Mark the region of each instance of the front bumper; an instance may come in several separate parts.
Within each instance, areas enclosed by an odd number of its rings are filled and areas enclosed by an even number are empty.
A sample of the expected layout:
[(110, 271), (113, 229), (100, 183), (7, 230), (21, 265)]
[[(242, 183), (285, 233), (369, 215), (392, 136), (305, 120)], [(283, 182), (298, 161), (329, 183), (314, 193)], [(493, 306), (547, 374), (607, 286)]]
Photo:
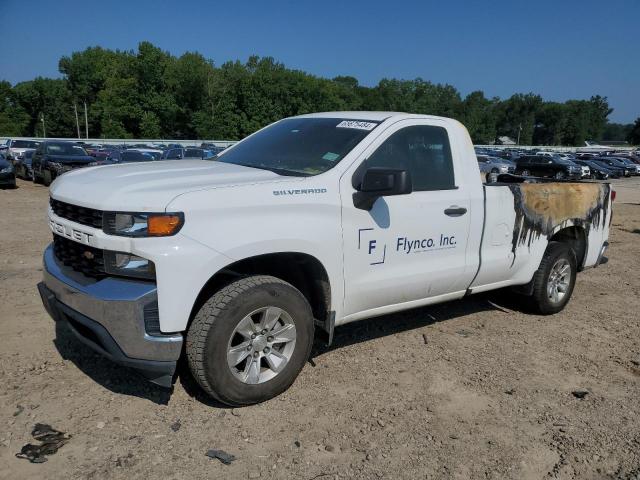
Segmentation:
[(45, 308), (54, 320), (66, 322), (78, 339), (99, 353), (118, 364), (134, 368), (152, 382), (165, 387), (171, 387), (178, 359), (182, 351), (183, 339), (182, 334), (161, 334), (157, 328), (157, 293), (155, 284), (132, 280), (109, 277), (99, 281), (91, 280), (59, 263), (54, 256), (52, 246), (48, 245), (44, 255), (43, 281), (37, 286)]

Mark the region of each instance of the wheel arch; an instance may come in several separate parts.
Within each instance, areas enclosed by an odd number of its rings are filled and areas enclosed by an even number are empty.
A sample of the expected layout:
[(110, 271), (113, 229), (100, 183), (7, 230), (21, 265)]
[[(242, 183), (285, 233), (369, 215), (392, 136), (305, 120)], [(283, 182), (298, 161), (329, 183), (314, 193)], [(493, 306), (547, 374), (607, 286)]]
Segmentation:
[(583, 270), (587, 252), (588, 244), (588, 239), (584, 227), (577, 225), (571, 225), (558, 228), (549, 239), (549, 242), (555, 241), (568, 244), (576, 254), (576, 262), (578, 270), (579, 271)]
[(307, 300), (311, 306), (314, 318), (321, 327), (328, 331), (333, 322), (333, 313), (331, 309), (331, 287), (328, 273), (324, 265), (314, 256), (306, 253), (296, 252), (277, 252), (252, 256), (237, 260), (221, 269), (210, 277), (200, 290), (193, 305), (189, 318), (189, 325), (202, 306), (214, 293), (238, 278), (250, 275), (270, 275), (289, 283), (299, 290)]

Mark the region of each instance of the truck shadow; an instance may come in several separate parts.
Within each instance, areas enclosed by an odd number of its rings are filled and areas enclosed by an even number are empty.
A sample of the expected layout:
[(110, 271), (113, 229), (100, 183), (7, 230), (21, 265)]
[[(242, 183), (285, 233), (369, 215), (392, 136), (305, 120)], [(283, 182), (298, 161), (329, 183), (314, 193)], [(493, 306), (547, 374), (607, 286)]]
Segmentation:
[[(475, 295), (456, 301), (413, 309), (348, 324), (336, 329), (333, 343), (330, 347), (326, 347), (326, 339), (319, 331), (316, 336), (309, 362), (314, 365), (313, 359), (350, 345), (420, 328), (455, 318), (487, 311), (493, 311), (508, 315), (513, 311), (519, 312), (523, 311), (516, 294), (505, 295), (499, 291)], [(98, 384), (114, 393), (146, 399), (160, 405), (167, 405), (174, 390), (157, 386), (149, 382), (141, 375), (131, 369), (114, 364), (81, 343), (64, 323), (56, 322), (56, 335), (54, 345), (64, 359), (72, 362), (85, 374)], [(178, 363), (176, 382), (180, 382), (186, 394), (203, 404), (215, 408), (227, 409), (229, 407), (207, 396), (192, 377), (183, 355)]]
[(154, 403), (164, 405), (168, 404), (172, 390), (152, 384), (135, 371), (126, 367), (118, 366), (95, 352), (78, 340), (65, 323), (56, 321), (56, 336), (53, 344), (64, 359), (70, 361), (80, 370), (94, 381), (108, 390), (114, 393), (132, 396), (150, 400)]
[(396, 313), (350, 323), (336, 328), (332, 345), (326, 346), (327, 335), (320, 333), (316, 336), (310, 362), (313, 364), (313, 358), (321, 356), (335, 350), (359, 343), (424, 327), (449, 320), (481, 312), (491, 311), (509, 314), (513, 312), (528, 313), (523, 307), (522, 300), (512, 293), (507, 294), (502, 290), (477, 294), (463, 299), (407, 310)]

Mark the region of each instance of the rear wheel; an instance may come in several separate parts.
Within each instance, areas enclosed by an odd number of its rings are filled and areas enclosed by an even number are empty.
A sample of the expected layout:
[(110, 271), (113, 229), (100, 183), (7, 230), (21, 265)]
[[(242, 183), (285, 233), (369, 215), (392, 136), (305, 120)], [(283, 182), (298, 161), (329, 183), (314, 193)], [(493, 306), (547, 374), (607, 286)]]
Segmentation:
[(293, 286), (275, 277), (261, 275), (248, 277), (236, 281), (214, 294), (202, 307), (194, 319), (186, 337), (186, 353), (191, 372), (202, 388), (211, 396), (224, 403), (237, 406), (258, 403), (279, 395), (291, 385), (303, 367), (310, 353), (314, 334), (314, 324), (311, 308), (304, 296)]
[(534, 275), (533, 282), (533, 293), (531, 297), (531, 302), (534, 309), (541, 314), (553, 314), (562, 310), (570, 300), (575, 284), (577, 269), (577, 265), (575, 253), (567, 244), (559, 242), (550, 242), (546, 250), (539, 268)]

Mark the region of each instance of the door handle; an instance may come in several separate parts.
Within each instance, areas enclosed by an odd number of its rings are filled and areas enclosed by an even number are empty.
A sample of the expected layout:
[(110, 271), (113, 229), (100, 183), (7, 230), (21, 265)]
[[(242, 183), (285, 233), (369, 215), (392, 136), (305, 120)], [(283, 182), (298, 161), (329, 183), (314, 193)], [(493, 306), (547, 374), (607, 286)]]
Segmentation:
[(444, 210), (445, 214), (452, 217), (456, 217), (464, 215), (467, 211), (467, 209), (463, 207), (459, 207), (454, 205)]

